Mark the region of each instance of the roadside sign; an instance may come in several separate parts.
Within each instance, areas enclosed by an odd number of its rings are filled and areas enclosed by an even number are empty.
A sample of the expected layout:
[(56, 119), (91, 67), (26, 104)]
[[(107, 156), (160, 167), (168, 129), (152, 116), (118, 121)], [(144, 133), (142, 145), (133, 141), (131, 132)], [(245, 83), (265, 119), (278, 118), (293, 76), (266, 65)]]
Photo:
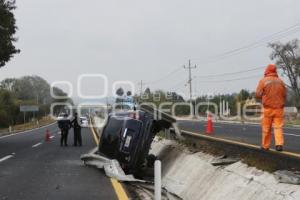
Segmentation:
[(20, 105), (20, 112), (35, 112), (39, 111), (39, 106), (33, 105)]

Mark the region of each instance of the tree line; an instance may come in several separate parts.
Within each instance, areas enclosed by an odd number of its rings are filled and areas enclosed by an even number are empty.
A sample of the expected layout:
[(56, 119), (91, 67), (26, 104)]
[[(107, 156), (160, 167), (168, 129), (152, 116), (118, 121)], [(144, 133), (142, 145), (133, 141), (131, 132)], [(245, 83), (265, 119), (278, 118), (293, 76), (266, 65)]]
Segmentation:
[[(38, 76), (26, 76), (19, 78), (7, 78), (0, 82), (0, 128), (8, 127), (10, 125), (14, 125), (18, 124), (23, 123), (23, 113), (20, 112), (20, 105), (35, 105), (39, 106), (39, 111), (36, 113), (27, 113), (27, 119), (30, 120), (34, 117), (37, 119), (49, 114), (50, 110), (50, 105), (55, 102), (69, 102), (73, 104), (72, 100), (67, 98), (58, 100), (51, 97), (50, 90), (50, 86), (48, 82), (42, 78)], [(54, 86), (53, 91), (57, 96), (66, 96), (66, 93), (60, 89)], [(54, 109), (60, 109), (58, 106)]]
[[(158, 90), (153, 92), (151, 92), (150, 88), (146, 88), (146, 90), (139, 96), (135, 96), (135, 97), (139, 103), (150, 103), (148, 102), (155, 104), (158, 108), (162, 103), (169, 102), (171, 105), (166, 105), (162, 108), (167, 109), (171, 109), (174, 103), (186, 103), (186, 105), (176, 106), (175, 111), (176, 115), (190, 115), (193, 111), (190, 109), (189, 104), (192, 103), (193, 107), (196, 108), (196, 104), (208, 102), (218, 104), (223, 101), (227, 102), (232, 115), (237, 113), (237, 103), (245, 104), (246, 100), (251, 98), (255, 94), (249, 90), (243, 89), (237, 93), (226, 94), (208, 95), (202, 95), (197, 97), (190, 102), (190, 100), (186, 100), (180, 95), (175, 92), (166, 92), (162, 90)], [(216, 112), (215, 111), (213, 106), (207, 107), (209, 106), (199, 106), (198, 111), (194, 111), (200, 114), (205, 115), (208, 109), (212, 112)]]
[[(191, 100), (186, 100), (180, 95), (175, 92), (167, 92), (162, 90), (158, 90), (151, 92), (150, 88), (146, 88), (146, 90), (140, 95), (135, 95), (134, 98), (139, 104), (144, 103), (152, 103), (158, 108), (162, 103), (169, 102), (171, 105), (164, 105), (162, 109), (171, 109), (174, 103), (186, 103), (186, 105), (181, 106), (177, 106), (175, 110), (176, 115), (190, 115), (192, 111), (189, 106)], [(224, 101), (228, 103), (228, 107), (230, 111), (230, 115), (237, 115), (238, 111), (238, 104), (242, 105), (241, 106), (241, 113), (243, 108), (247, 101), (255, 98), (255, 91), (251, 91), (247, 89), (243, 89), (238, 92), (236, 92), (225, 94), (203, 95), (198, 96), (192, 100), (192, 104), (196, 109), (196, 105), (200, 103), (205, 103), (209, 102), (218, 105), (218, 109), (220, 109), (219, 105)], [(206, 115), (208, 108), (211, 113), (219, 113), (220, 110), (216, 111), (214, 106), (210, 106), (204, 105), (205, 106), (200, 106), (196, 112), (201, 115)], [(286, 105), (291, 107), (295, 106), (295, 97), (293, 91), (289, 88), (287, 98)]]

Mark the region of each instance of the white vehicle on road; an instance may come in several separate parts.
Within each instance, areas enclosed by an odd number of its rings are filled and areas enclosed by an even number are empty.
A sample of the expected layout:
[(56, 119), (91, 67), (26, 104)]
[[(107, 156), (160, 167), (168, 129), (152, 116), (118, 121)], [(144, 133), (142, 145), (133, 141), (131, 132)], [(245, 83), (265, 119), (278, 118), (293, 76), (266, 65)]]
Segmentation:
[(87, 117), (80, 117), (80, 123), (81, 127), (88, 127), (88, 121)]

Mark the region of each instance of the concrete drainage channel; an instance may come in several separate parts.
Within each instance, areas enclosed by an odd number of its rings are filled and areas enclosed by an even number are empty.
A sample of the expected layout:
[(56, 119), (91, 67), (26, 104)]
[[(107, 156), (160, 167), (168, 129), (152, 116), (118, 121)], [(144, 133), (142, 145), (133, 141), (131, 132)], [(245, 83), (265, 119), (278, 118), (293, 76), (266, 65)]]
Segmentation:
[(200, 152), (192, 152), (187, 149), (185, 145), (179, 144), (174, 141), (161, 139), (163, 140), (153, 142), (151, 153), (157, 155), (158, 159), (162, 160), (162, 185), (167, 191), (183, 199), (223, 200), (223, 199), (240, 200), (256, 200), (296, 199), (300, 199), (300, 185), (287, 184), (283, 183), (279, 183), (274, 174), (259, 170), (254, 167), (250, 167), (238, 160), (214, 156)]
[[(283, 199), (290, 200), (296, 200), (300, 199), (300, 185), (287, 184), (283, 183), (279, 183), (274, 174), (265, 171), (259, 170), (254, 167), (250, 167), (236, 159), (213, 156), (202, 152), (191, 152), (185, 145), (180, 144), (173, 140), (168, 140), (155, 138), (150, 152), (158, 157), (156, 158), (162, 161), (162, 199), (187, 199), (220, 200), (218, 199), (245, 200), (268, 200), (279, 200)], [(153, 172), (153, 168), (147, 168), (140, 180), (124, 174), (120, 176), (113, 175), (121, 173), (114, 173), (110, 170), (115, 167), (106, 167), (97, 165), (94, 159), (83, 159), (87, 164), (104, 168), (105, 173), (109, 176), (124, 182), (129, 193), (132, 199), (154, 199)], [(297, 181), (297, 177), (293, 178)]]
[[(287, 173), (280, 171), (274, 173), (260, 170), (255, 167), (250, 167), (240, 160), (244, 156), (242, 155), (231, 157), (209, 154), (196, 148), (192, 151), (188, 144), (178, 141), (165, 139), (156, 137), (152, 145), (150, 153), (156, 156), (162, 163), (162, 199), (215, 200), (223, 199), (240, 200), (286, 200), (296, 200), (300, 199), (300, 173), (287, 171)], [(104, 159), (104, 165), (102, 158), (101, 164), (97, 163), (94, 158), (83, 156), (83, 160), (88, 164), (104, 169), (105, 173), (110, 177), (116, 178), (124, 183), (132, 199), (154, 199), (153, 168), (146, 168), (142, 176), (138, 179), (130, 175), (126, 175), (119, 171), (121, 167), (114, 161), (108, 161)], [(287, 162), (280, 166), (286, 167), (299, 165), (299, 160), (286, 160), (276, 155), (274, 159), (276, 163)], [(246, 151), (256, 157), (262, 153), (254, 149), (253, 152), (238, 145), (233, 151)], [(209, 145), (221, 146), (219, 143), (214, 144), (209, 140)], [(197, 139), (192, 138), (192, 141), (201, 144)], [(230, 151), (223, 155), (233, 155)], [(95, 153), (93, 157), (99, 157)], [(224, 149), (224, 145), (219, 148)], [(290, 182), (288, 184), (283, 182)]]

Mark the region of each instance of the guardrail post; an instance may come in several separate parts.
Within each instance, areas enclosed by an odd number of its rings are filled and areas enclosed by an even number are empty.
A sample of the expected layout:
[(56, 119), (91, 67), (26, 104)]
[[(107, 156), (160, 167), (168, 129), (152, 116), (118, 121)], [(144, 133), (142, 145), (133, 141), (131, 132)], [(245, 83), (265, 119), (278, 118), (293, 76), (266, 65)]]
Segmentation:
[(157, 160), (156, 159), (154, 166), (154, 177), (155, 193), (155, 200), (161, 200), (161, 161)]
[(170, 134), (170, 129), (165, 129), (164, 134), (165, 132), (165, 139), (171, 139)]

